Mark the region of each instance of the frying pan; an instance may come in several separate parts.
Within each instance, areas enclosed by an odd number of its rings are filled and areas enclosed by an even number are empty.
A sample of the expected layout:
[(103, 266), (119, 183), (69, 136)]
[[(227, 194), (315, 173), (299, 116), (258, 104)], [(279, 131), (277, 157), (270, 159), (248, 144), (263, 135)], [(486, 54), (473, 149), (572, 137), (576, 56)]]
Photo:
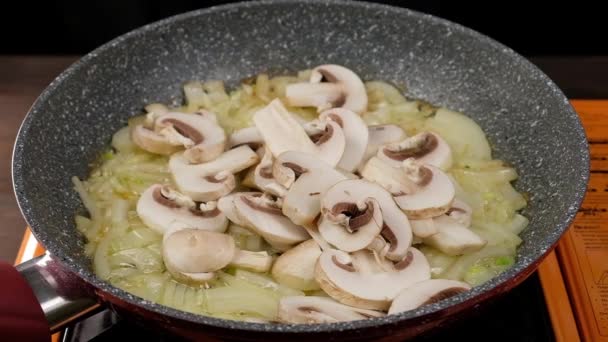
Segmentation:
[[(88, 54), (65, 71), (40, 95), (22, 124), (15, 146), (13, 160), (14, 187), (21, 210), (36, 237), (51, 254), (17, 267), (32, 286), (54, 331), (98, 305), (109, 306), (124, 316), (190, 338), (224, 338), (245, 340), (279, 338), (293, 340), (320, 338), (337, 340), (411, 337), (512, 288), (526, 278), (551, 249), (572, 220), (584, 195), (588, 178), (589, 158), (585, 135), (578, 118), (564, 95), (548, 77), (512, 50), (489, 38), (457, 24), (409, 10), (362, 2), (269, 0), (234, 4), (186, 13), (148, 25), (119, 37)], [(344, 323), (309, 325), (258, 324), (223, 320), (183, 312), (144, 300), (112, 286), (96, 277), (84, 252), (84, 240), (75, 229), (74, 214), (83, 207), (72, 187), (69, 177), (87, 178), (90, 164), (108, 144), (112, 134), (150, 102), (180, 102), (182, 83), (192, 79), (223, 79), (234, 87), (241, 79), (263, 72), (274, 74), (299, 70), (325, 63), (343, 64), (367, 80), (380, 79), (405, 87), (407, 95), (466, 113), (478, 122), (487, 134), (497, 157), (513, 164), (521, 175), (515, 187), (531, 196), (525, 215), (530, 218), (530, 225), (521, 235), (523, 241), (513, 267), (490, 281), (472, 290), (431, 305), (396, 315)]]

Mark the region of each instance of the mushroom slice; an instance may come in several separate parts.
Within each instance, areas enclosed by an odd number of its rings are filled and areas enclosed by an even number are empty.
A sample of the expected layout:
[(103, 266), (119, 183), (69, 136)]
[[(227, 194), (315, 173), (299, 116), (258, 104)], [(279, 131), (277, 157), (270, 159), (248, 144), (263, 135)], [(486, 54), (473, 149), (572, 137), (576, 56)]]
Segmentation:
[(305, 124), (304, 128), (311, 140), (315, 143), (317, 150), (315, 154), (322, 160), (333, 166), (337, 165), (340, 161), (344, 154), (346, 145), (346, 138), (341, 126), (336, 121), (328, 120), (315, 120)]
[(147, 128), (140, 124), (134, 127), (131, 133), (131, 138), (134, 144), (146, 151), (157, 154), (166, 155), (170, 155), (184, 148), (180, 142), (170, 141), (165, 137)]
[(445, 214), (460, 223), (466, 227), (470, 227), (472, 222), (472, 211), (473, 211), (472, 207), (465, 202), (457, 198), (455, 198), (451, 206)]
[(363, 178), (367, 180), (375, 183), (381, 186), (394, 196), (398, 196), (414, 192), (416, 188), (416, 184), (411, 180), (407, 176), (401, 169), (392, 167), (387, 163), (377, 157), (372, 157), (367, 162), (364, 167), (361, 168), (360, 173)]
[(235, 197), (234, 204), (238, 215), (243, 222), (250, 228), (260, 235), (272, 245), (278, 244), (281, 250), (288, 245), (292, 245), (306, 240), (310, 238), (305, 229), (291, 222), (288, 218), (284, 216), (281, 210), (281, 204), (279, 200), (274, 200), (267, 195), (240, 195)]
[(359, 115), (347, 109), (339, 108), (334, 108), (323, 112), (319, 116), (321, 120), (330, 120), (336, 122), (342, 129), (344, 133), (345, 143), (344, 151), (337, 165), (337, 167), (349, 172), (355, 171), (362, 161), (368, 144), (369, 136), (369, 131), (365, 123)]
[(373, 267), (376, 262), (371, 252), (365, 250), (356, 252), (352, 256), (340, 250), (326, 250), (320, 256), (315, 269), (315, 277), (322, 289), (334, 299), (344, 304), (364, 309), (381, 310), (387, 310), (392, 300), (404, 289), (418, 282), (430, 279), (430, 267), (424, 255), (415, 248), (409, 248), (405, 257), (397, 263)]
[(210, 280), (214, 277), (214, 273), (230, 264), (239, 267), (259, 272), (265, 272), (269, 270), (272, 263), (272, 257), (265, 252), (258, 252), (242, 251), (237, 248), (231, 235), (195, 229), (184, 228), (174, 230), (166, 234), (163, 239), (162, 249), (163, 259), (168, 271), (179, 280), (191, 282), (205, 282)]
[(358, 320), (376, 317), (383, 317), (385, 314), (381, 312), (356, 308), (339, 303), (330, 298), (325, 297), (307, 296), (293, 296), (281, 298), (278, 311), (278, 318), (281, 322), (288, 323), (304, 324), (319, 323), (329, 323)]
[(254, 150), (260, 147), (264, 142), (263, 138), (256, 127), (247, 127), (235, 131), (230, 135), (229, 140), (229, 148), (237, 147), (242, 145), (246, 145), (250, 146)]
[(322, 252), (318, 244), (312, 238), (288, 250), (277, 258), (272, 268), (271, 274), (276, 281), (291, 288), (298, 289), (304, 291), (309, 291), (316, 290), (320, 288), (314, 277), (314, 270), (317, 261)]
[(313, 136), (309, 137), (306, 130), (284, 106), (279, 99), (275, 99), (267, 106), (255, 113), (253, 119), (255, 124), (267, 147), (275, 157), (286, 151), (296, 151), (319, 155), (320, 158), (333, 166), (337, 164), (342, 156), (345, 146), (345, 141), (344, 134), (340, 126), (336, 122), (330, 121), (316, 121), (306, 124), (308, 130)]
[(367, 110), (368, 99), (364, 84), (358, 76), (352, 71), (342, 66), (341, 65), (321, 65), (313, 69), (309, 83), (301, 83), (291, 84), (286, 87), (286, 96), (287, 100), (291, 106), (311, 106), (316, 107), (319, 112), (332, 107), (339, 107), (348, 109), (360, 115)]
[(417, 220), (409, 220), (414, 236), (420, 238), (425, 238), (433, 235), (439, 232), (432, 218), (427, 219)]
[(487, 242), (485, 240), (462, 224), (446, 215), (442, 215), (433, 219), (433, 222), (437, 230), (437, 233), (423, 239), (424, 243), (436, 248), (446, 254), (451, 255), (459, 255), (471, 253), (479, 250), (485, 246)]
[(222, 232), (226, 230), (228, 223), (226, 217), (217, 207), (216, 202), (209, 202), (200, 204), (198, 208), (194, 201), (169, 187), (158, 184), (154, 184), (144, 191), (138, 201), (136, 209), (137, 213), (146, 226), (162, 234), (177, 225), (192, 228), (217, 232)]
[[(372, 219), (368, 223), (370, 232), (377, 224), (381, 227), (379, 234), (385, 239), (389, 246), (385, 256), (389, 259), (395, 261), (401, 260), (405, 257), (412, 242), (412, 233), (407, 216), (398, 208), (390, 194), (384, 189), (378, 185), (364, 180), (345, 180), (337, 183), (329, 188), (325, 193), (321, 202), (322, 221), (319, 225), (319, 232), (326, 240), (341, 249), (347, 250), (351, 249), (349, 244), (360, 243), (355, 246), (363, 248), (371, 244), (375, 237), (379, 235), (377, 231), (375, 235), (370, 233), (365, 236), (365, 243), (358, 240), (357, 233), (348, 238), (349, 230), (345, 224), (340, 225), (336, 224), (329, 225), (324, 221), (334, 222), (338, 221), (334, 217), (338, 219), (345, 219), (339, 215), (349, 211), (344, 209), (354, 210), (353, 206), (360, 207), (360, 201), (373, 203), (366, 206), (372, 208), (375, 201), (380, 210), (374, 209), (371, 214)], [(381, 219), (377, 217), (377, 213), (381, 214)], [(343, 216), (348, 217), (348, 213)], [(353, 222), (348, 222), (351, 226)]]
[(422, 219), (429, 218), (441, 215), (448, 211), (452, 204), (455, 194), (455, 188), (449, 177), (442, 171), (438, 168), (430, 165), (422, 165), (411, 158), (403, 161), (402, 165), (402, 169), (405, 174), (417, 187), (414, 191), (395, 197), (395, 201), (410, 219)]
[(316, 152), (316, 148), (313, 142), (309, 138), (305, 130), (295, 118), (287, 110), (279, 99), (275, 99), (266, 106), (254, 114), (253, 120), (268, 149), (272, 152), (275, 157), (286, 151), (298, 151), (312, 153)]
[(416, 283), (411, 286), (406, 288), (394, 299), (387, 314), (395, 314), (415, 309), (422, 306), (438, 302), (471, 289), (470, 285), (459, 281), (443, 279), (431, 279)]
[(406, 134), (402, 128), (396, 125), (390, 124), (384, 125), (376, 125), (368, 126), (368, 136), (369, 134), (368, 142), (365, 153), (363, 158), (362, 163), (363, 164), (377, 153), (380, 147), (386, 144), (400, 141), (406, 138)]
[(239, 226), (247, 226), (247, 222), (244, 220), (242, 220), (237, 211), (234, 201), (237, 197), (242, 195), (253, 196), (262, 196), (262, 192), (240, 192), (230, 194), (221, 198), (217, 202), (217, 206), (220, 211), (228, 218), (228, 220)]
[(198, 164), (190, 164), (184, 153), (177, 153), (172, 156), (169, 161), (169, 168), (172, 174), (176, 184), (180, 191), (197, 201), (202, 201), (215, 200), (231, 192), (236, 186), (236, 182), (233, 174), (243, 170), (255, 164), (259, 159), (258, 155), (247, 146), (241, 146), (225, 152), (214, 160), (206, 163)]
[(284, 186), (280, 184), (274, 179), (272, 171), (273, 171), (274, 158), (272, 154), (268, 149), (264, 149), (262, 159), (259, 164), (255, 167), (253, 177), (253, 182), (257, 188), (263, 191), (279, 197), (284, 197), (287, 191), (287, 190)]
[(346, 178), (343, 174), (336, 170), (330, 165), (310, 154), (294, 151), (289, 151), (279, 155), (273, 166), (273, 174), (277, 180), (293, 180), (286, 195), (283, 200), (283, 204), (282, 208), (283, 214), (296, 224), (304, 226), (308, 225), (312, 225), (317, 216), (320, 212), (320, 202), (322, 195), (329, 187)]
[(427, 164), (446, 170), (450, 168), (452, 164), (452, 154), (451, 149), (447, 143), (437, 134), (430, 132), (423, 132), (397, 143), (391, 143), (386, 145), (379, 149), (377, 156), (394, 167), (399, 167), (404, 160), (412, 158), (423, 164)]
[(325, 211), (318, 225), (318, 229), (320, 233), (325, 240), (339, 249), (347, 252), (351, 252), (363, 249), (367, 246), (378, 236), (381, 231), (383, 226), (382, 215), (378, 202), (372, 198), (367, 198), (354, 202), (342, 202), (336, 203), (328, 207), (324, 206), (324, 200), (322, 200), (322, 212)]
[(149, 118), (154, 120), (152, 130), (140, 125), (136, 126), (133, 131), (132, 136), (134, 142), (143, 149), (153, 153), (166, 154), (174, 153), (182, 147), (186, 148), (185, 155), (188, 160), (193, 163), (199, 163), (213, 160), (223, 152), (225, 145), (226, 137), (224, 131), (218, 124), (214, 114), (206, 112), (190, 114), (171, 112), (159, 115), (155, 112), (151, 112)]

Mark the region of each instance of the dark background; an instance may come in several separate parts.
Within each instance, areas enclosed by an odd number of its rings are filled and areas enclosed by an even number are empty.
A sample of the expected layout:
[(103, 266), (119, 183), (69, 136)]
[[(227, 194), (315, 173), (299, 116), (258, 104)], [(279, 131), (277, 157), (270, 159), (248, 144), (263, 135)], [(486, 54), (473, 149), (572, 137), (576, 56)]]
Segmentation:
[[(75, 0), (35, 1), (3, 1), (0, 5), (0, 54), (82, 54), (121, 34), (143, 25), (178, 13), (232, 1), (158, 0), (113, 0), (97, 1)], [(375, 1), (409, 8), (445, 18), (475, 29), (500, 41), (526, 56), (571, 55), (608, 55), (608, 27), (605, 10), (580, 1), (555, 1), (541, 4), (537, 2), (495, 1), (474, 2), (466, 1), (413, 0), (409, 1)]]

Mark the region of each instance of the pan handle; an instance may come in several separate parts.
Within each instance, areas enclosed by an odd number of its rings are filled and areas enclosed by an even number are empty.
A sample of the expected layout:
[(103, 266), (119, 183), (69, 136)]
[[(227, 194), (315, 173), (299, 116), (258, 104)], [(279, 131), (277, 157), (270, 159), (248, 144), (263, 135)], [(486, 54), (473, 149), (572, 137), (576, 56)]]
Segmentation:
[(51, 332), (55, 332), (74, 322), (85, 318), (101, 310), (102, 306), (96, 299), (93, 287), (74, 274), (64, 268), (47, 253), (16, 266), (16, 268), (29, 285), (38, 301), (48, 322)]

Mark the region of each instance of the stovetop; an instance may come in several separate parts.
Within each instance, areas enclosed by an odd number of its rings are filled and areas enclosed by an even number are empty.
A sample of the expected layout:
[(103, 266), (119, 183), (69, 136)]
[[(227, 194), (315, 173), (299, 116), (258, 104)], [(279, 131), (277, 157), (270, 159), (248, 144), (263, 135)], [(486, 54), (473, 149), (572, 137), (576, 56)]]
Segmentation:
[[(415, 339), (416, 342), (430, 341), (555, 341), (542, 290), (539, 279), (536, 273), (520, 285), (502, 297), (472, 310), (472, 314), (462, 317), (456, 322)], [(177, 337), (160, 335), (156, 332), (149, 331), (144, 328), (122, 320), (110, 311), (106, 310), (91, 317), (65, 330), (62, 337), (62, 342), (75, 342), (88, 341), (99, 342), (123, 340), (133, 338), (134, 341), (158, 342), (163, 341), (183, 341)]]

